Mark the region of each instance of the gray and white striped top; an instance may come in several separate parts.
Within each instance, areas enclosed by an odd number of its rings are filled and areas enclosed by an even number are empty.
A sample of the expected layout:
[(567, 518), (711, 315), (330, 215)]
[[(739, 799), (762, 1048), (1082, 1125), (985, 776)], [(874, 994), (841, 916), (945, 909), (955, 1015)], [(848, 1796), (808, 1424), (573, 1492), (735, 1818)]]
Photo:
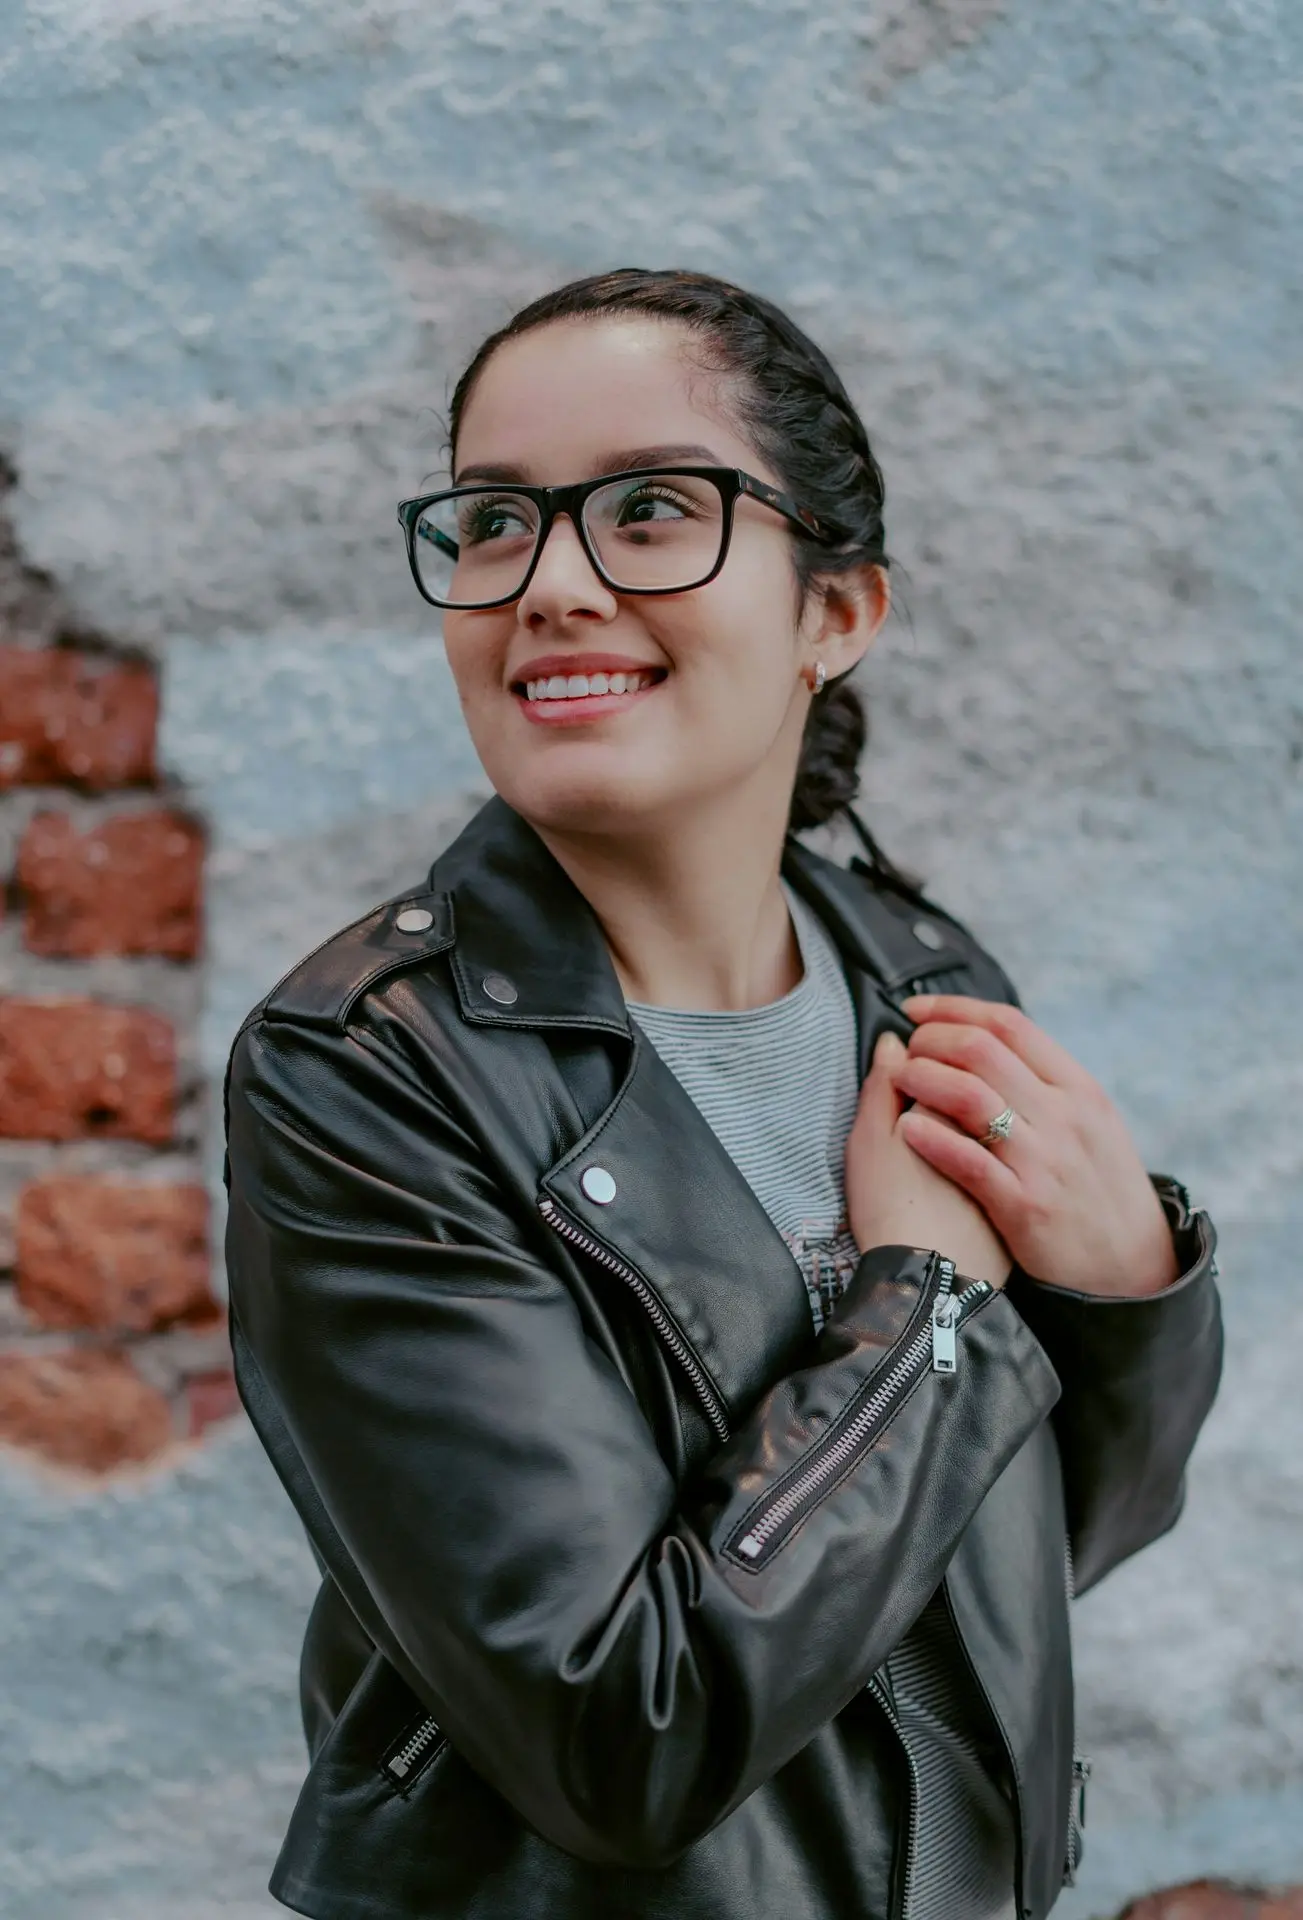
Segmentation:
[[(856, 1015), (836, 947), (813, 911), (785, 885), (803, 962), (803, 978), (791, 992), (769, 1005), (738, 1011), (677, 1010), (629, 1002), (629, 1014), (696, 1104), (792, 1251), (804, 1278), (816, 1331), (846, 1286), (859, 1259), (844, 1204), (843, 1153), (858, 1100)], [(878, 1676), (894, 1707), (911, 1772), (915, 1813), (913, 1857), (905, 1908), (906, 1920), (1012, 1920), (1015, 1837), (998, 1744), (939, 1591)]]

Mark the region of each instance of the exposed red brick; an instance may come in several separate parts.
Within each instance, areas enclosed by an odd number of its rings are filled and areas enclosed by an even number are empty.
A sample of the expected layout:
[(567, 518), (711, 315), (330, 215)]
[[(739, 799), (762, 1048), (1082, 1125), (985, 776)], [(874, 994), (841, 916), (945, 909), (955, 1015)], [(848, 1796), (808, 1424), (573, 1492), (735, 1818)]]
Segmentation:
[(1183, 1886), (1152, 1893), (1128, 1906), (1118, 1920), (1303, 1920), (1303, 1888), (1285, 1889), (1269, 1895), (1258, 1889), (1239, 1887), (1217, 1881), (1201, 1880)]
[(46, 1354), (0, 1353), (0, 1441), (28, 1450), (56, 1464), (99, 1472), (150, 1459), (164, 1450), (172, 1439), (171, 1413), (166, 1399), (140, 1377), (124, 1356), (115, 1352), (71, 1351)]
[(199, 950), (203, 841), (198, 825), (180, 813), (164, 809), (109, 818), (83, 833), (65, 813), (41, 812), (30, 822), (19, 849), (17, 876), (26, 900), (24, 939), (29, 950), (44, 955), (85, 958), (107, 954), (164, 956), (176, 960), (192, 960)]
[(46, 1326), (98, 1328), (142, 1332), (182, 1320), (211, 1319), (217, 1311), (209, 1283), (206, 1191), (198, 1185), (129, 1184), (64, 1176), (30, 1184), (20, 1194), (16, 1216), (17, 1290), (20, 1303)]
[(186, 1383), (187, 1429), (190, 1437), (198, 1437), (211, 1425), (227, 1420), (239, 1412), (241, 1405), (232, 1371), (228, 1369), (190, 1377)]
[(171, 1026), (163, 1017), (142, 1008), (115, 1007), (83, 999), (44, 1000), (0, 998), (0, 1137), (61, 1140), (91, 1137), (129, 1138), (164, 1145), (172, 1136), (176, 1077), (175, 1044)]
[(155, 743), (158, 709), (157, 681), (151, 666), (65, 648), (28, 649), (0, 646), (0, 789), (21, 784), (71, 784), (98, 790), (155, 781)]

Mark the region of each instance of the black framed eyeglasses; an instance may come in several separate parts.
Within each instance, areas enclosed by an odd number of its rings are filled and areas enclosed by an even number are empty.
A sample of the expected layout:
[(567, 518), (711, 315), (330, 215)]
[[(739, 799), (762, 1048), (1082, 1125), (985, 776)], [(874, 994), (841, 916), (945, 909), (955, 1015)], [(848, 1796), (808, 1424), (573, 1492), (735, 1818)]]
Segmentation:
[(418, 589), (429, 603), (444, 609), (479, 610), (510, 604), (525, 591), (557, 514), (569, 516), (595, 573), (614, 591), (626, 594), (672, 594), (703, 586), (718, 574), (728, 554), (737, 497), (745, 494), (782, 515), (813, 540), (834, 545), (846, 537), (791, 496), (739, 469), (693, 465), (637, 469), (563, 486), (480, 484), (454, 487), (400, 502), (397, 515), (405, 533), (409, 563)]

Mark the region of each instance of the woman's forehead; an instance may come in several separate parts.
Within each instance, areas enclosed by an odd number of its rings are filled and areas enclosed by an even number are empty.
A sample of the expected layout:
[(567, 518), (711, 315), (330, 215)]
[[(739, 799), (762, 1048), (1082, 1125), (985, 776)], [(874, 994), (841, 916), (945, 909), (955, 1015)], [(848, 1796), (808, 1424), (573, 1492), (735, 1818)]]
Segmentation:
[(649, 462), (622, 458), (610, 464), (611, 455), (650, 451), (656, 459), (717, 462), (731, 467), (755, 456), (720, 402), (721, 377), (704, 373), (687, 328), (637, 315), (555, 322), (502, 344), (481, 373), (462, 416), (456, 450), (459, 479), (468, 466), (510, 469), (516, 478), (546, 484)]

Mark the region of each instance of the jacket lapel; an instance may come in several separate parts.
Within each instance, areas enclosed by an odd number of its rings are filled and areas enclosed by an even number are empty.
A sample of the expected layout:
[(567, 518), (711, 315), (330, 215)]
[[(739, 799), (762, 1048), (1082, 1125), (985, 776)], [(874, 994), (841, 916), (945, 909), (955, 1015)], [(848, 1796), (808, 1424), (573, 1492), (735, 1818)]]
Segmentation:
[(697, 1358), (732, 1420), (737, 1418), (778, 1375), (797, 1366), (813, 1342), (813, 1324), (801, 1271), (748, 1184), (688, 1095), (652, 1047), (637, 1036), (630, 1071), (616, 1100), (584, 1138), (544, 1176), (543, 1188), (580, 1226), (647, 1282)]
[[(430, 891), (450, 895), (455, 937), (451, 963), (462, 1015), (469, 1024), (540, 1030), (579, 1029), (617, 1038), (627, 1051), (620, 1089), (582, 1137), (541, 1178), (541, 1188), (587, 1235), (642, 1278), (689, 1346), (729, 1414), (736, 1418), (777, 1376), (798, 1364), (814, 1338), (808, 1300), (796, 1261), (718, 1138), (653, 1048), (633, 1030), (601, 930), (588, 904), (533, 830), (497, 797), (486, 805), (431, 870)], [(925, 949), (877, 900), (867, 882), (788, 841), (783, 873), (814, 906), (842, 952), (857, 1014), (861, 1078), (878, 1035), (887, 1024), (907, 1036), (911, 1026), (893, 1000), (918, 975), (960, 962), (957, 951)]]

